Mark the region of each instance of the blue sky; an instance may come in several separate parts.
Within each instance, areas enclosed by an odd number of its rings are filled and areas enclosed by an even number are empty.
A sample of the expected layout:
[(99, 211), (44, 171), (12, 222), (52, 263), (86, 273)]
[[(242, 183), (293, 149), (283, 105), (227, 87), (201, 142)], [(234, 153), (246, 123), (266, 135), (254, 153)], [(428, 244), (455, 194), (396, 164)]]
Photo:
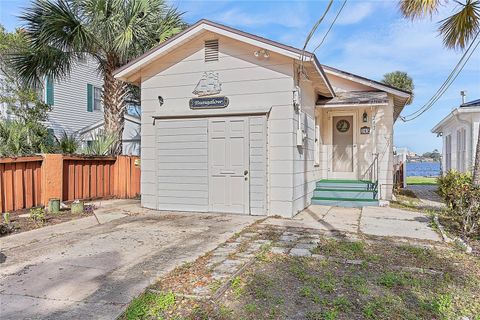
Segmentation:
[[(451, 13), (455, 6), (453, 1), (442, 9), (433, 19), (413, 22), (404, 19), (398, 14), (397, 1), (375, 1), (349, 0), (340, 17), (323, 45), (316, 53), (321, 63), (377, 80), (381, 79), (384, 73), (397, 70), (405, 71), (415, 80), (415, 102), (404, 110), (403, 115), (418, 110), (432, 96), (449, 74), (461, 56), (461, 52), (446, 49), (442, 47), (442, 40), (437, 33), (438, 21)], [(327, 5), (327, 1), (207, 1), (171, 0), (172, 3), (185, 13), (185, 19), (190, 23), (205, 18), (297, 47), (302, 47), (306, 36)], [(441, 147), (441, 140), (430, 132), (431, 128), (454, 108), (460, 104), (460, 90), (467, 90), (467, 100), (480, 99), (480, 50), (476, 50), (458, 78), (433, 108), (417, 119), (408, 123), (397, 121), (395, 128), (395, 146), (407, 147), (417, 152), (429, 151)], [(10, 30), (22, 24), (16, 17), (24, 6), (28, 6), (29, 0), (0, 0), (0, 22)], [(335, 0), (329, 14), (311, 41), (310, 49), (316, 47), (343, 1)]]

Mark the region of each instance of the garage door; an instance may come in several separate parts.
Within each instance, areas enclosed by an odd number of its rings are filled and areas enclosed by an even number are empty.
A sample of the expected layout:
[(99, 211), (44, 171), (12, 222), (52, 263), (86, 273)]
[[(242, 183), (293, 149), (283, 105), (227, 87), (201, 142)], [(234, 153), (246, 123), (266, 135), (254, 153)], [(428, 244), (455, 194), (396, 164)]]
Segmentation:
[(249, 191), (249, 126), (247, 117), (229, 117), (227, 118), (213, 118), (209, 119), (208, 130), (208, 152), (209, 174), (209, 207), (210, 211), (250, 214)]

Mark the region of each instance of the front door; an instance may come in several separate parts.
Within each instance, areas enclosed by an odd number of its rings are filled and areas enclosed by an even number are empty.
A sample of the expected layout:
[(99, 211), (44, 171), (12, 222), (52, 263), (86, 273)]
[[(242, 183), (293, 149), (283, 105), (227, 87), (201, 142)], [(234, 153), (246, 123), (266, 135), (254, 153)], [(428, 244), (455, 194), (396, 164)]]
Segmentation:
[(355, 154), (356, 148), (354, 140), (354, 115), (339, 115), (332, 117), (332, 141), (331, 166), (332, 178), (341, 179), (356, 179), (356, 175)]
[(209, 121), (208, 133), (209, 183), (209, 201), (210, 211), (249, 214), (249, 149), (248, 118), (244, 117), (227, 117), (225, 118), (211, 118)]

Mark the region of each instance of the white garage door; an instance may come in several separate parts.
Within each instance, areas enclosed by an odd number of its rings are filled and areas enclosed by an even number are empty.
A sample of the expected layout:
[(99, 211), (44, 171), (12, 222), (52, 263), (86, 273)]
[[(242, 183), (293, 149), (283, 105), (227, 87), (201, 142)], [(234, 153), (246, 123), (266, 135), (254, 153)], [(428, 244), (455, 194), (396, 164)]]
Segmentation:
[(208, 133), (208, 152), (209, 174), (209, 207), (210, 211), (250, 214), (249, 193), (249, 126), (247, 117), (227, 117), (225, 118), (213, 118), (209, 119)]

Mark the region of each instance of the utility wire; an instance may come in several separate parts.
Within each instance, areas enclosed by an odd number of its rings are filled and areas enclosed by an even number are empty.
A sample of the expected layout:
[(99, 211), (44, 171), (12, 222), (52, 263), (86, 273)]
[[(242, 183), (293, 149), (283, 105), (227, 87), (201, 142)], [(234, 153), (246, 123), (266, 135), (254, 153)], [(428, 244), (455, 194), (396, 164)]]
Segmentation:
[(337, 14), (332, 22), (329, 27), (321, 41), (315, 48), (312, 52), (315, 53), (315, 51), (321, 47), (325, 40), (332, 28), (338, 18), (339, 17), (347, 2), (347, 0), (344, 0), (344, 1), (341, 7), (337, 13)]
[(405, 122), (411, 121), (417, 118), (430, 109), (441, 97), (455, 80), (458, 76), (477, 48), (480, 43), (480, 41), (475, 44), (480, 32), (478, 32), (469, 46), (455, 67), (439, 89), (436, 92), (429, 100), (428, 102), (424, 104), (421, 108), (414, 112), (406, 116), (400, 118)]
[(303, 68), (303, 64), (305, 56), (305, 51), (308, 44), (310, 40), (313, 36), (316, 30), (323, 20), (330, 9), (333, 3), (333, 0), (330, 0), (329, 4), (320, 18), (314, 25), (311, 30), (307, 36), (302, 50), (301, 59), (301, 64), (300, 68), (301, 72), (304, 72)]

